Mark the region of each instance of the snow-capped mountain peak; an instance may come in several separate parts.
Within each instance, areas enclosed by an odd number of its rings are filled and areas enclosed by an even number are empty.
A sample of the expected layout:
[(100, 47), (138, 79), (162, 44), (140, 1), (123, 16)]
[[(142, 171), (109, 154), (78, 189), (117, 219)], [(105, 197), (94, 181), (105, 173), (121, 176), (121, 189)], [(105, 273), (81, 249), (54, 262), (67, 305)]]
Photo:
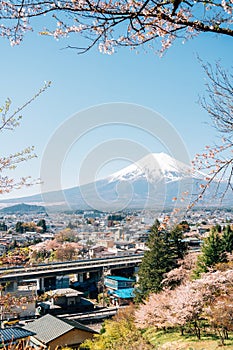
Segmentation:
[[(157, 182), (162, 180), (168, 183), (168, 182), (180, 180), (181, 178), (193, 176), (192, 171), (190, 166), (179, 161), (173, 158), (165, 153), (153, 153), (147, 155), (138, 161), (109, 176), (107, 179), (109, 182), (120, 181), (134, 181), (142, 179), (146, 179), (147, 181), (152, 183)], [(195, 178), (196, 177), (202, 177), (201, 174), (196, 174)]]

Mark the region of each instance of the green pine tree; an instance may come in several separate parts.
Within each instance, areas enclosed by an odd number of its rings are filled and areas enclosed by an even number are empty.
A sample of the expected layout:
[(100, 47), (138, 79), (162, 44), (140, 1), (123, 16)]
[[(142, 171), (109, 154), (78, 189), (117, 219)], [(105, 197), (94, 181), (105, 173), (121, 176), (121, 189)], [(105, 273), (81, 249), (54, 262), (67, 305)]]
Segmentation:
[(231, 225), (228, 225), (224, 228), (222, 238), (223, 249), (227, 252), (232, 253), (233, 249), (233, 231), (230, 226)]
[(147, 297), (149, 293), (154, 292), (159, 292), (162, 288), (161, 283), (164, 277), (164, 274), (168, 272), (177, 266), (177, 262), (178, 258), (183, 257), (183, 251), (182, 253), (183, 246), (180, 241), (181, 241), (182, 234), (180, 230), (175, 230), (171, 232), (165, 231), (159, 231), (159, 223), (157, 222), (152, 226), (147, 245), (149, 250), (145, 252), (142, 262), (139, 268), (138, 275), (139, 278), (138, 287), (135, 294), (136, 294), (135, 301), (140, 302)]
[(176, 259), (183, 259), (185, 254), (187, 251), (187, 245), (183, 240), (183, 229), (179, 224), (173, 228), (170, 234), (171, 240), (173, 243), (175, 254)]
[(16, 225), (16, 232), (23, 233), (24, 233), (24, 231), (23, 222), (17, 222)]
[(45, 219), (42, 219), (38, 221), (37, 226), (42, 227), (42, 231), (43, 233), (47, 231), (47, 228)]
[(214, 228), (215, 231), (219, 233), (221, 233), (222, 230), (221, 225), (217, 224), (216, 224)]
[(218, 228), (213, 228), (210, 233), (208, 237), (204, 240), (204, 243), (201, 250), (201, 253), (198, 258), (196, 270), (194, 272), (194, 277), (196, 278), (200, 277), (201, 273), (203, 273), (207, 272), (210, 267), (214, 267), (217, 263), (225, 262), (227, 261), (226, 254), (224, 246), (223, 241), (217, 229)]

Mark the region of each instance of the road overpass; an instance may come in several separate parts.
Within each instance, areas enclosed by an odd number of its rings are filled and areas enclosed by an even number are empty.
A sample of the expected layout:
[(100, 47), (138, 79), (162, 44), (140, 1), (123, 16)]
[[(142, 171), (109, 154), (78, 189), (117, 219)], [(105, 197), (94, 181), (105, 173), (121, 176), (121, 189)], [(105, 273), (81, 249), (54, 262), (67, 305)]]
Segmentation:
[(101, 271), (105, 269), (109, 270), (126, 268), (138, 266), (142, 260), (143, 254), (137, 254), (135, 255), (127, 255), (117, 256), (105, 258), (100, 258), (81, 260), (58, 263), (42, 264), (36, 266), (24, 267), (2, 268), (0, 270), (0, 283), (13, 282), (18, 282), (24, 280), (28, 280), (44, 278), (52, 277), (57, 276), (63, 276), (73, 274)]

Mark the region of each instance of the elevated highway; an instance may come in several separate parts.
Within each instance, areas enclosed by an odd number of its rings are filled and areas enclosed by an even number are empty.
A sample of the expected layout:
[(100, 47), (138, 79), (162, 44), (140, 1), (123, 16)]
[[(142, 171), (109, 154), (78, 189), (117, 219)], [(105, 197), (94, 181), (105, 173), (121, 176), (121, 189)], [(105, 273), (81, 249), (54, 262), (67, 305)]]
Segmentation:
[(56, 276), (63, 276), (73, 274), (101, 271), (105, 269), (111, 270), (114, 269), (119, 269), (138, 266), (141, 263), (143, 255), (141, 253), (136, 255), (129, 255), (119, 256), (104, 258), (72, 261), (68, 262), (45, 264), (41, 264), (36, 266), (26, 267), (2, 268), (0, 270), (0, 283), (13, 282), (18, 282), (22, 280), (30, 280), (35, 279), (46, 278)]

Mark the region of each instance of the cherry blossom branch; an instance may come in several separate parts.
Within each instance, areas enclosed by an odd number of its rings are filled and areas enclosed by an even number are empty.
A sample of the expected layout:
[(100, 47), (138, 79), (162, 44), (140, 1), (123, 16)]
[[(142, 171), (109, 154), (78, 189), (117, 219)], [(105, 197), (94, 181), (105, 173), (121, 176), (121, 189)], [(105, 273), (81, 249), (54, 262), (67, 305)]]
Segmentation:
[(232, 37), (233, 36), (232, 19), (233, 8), (232, 0), (223, 0), (220, 2), (216, 0), (208, 1), (199, 0), (195, 1), (181, 1), (176, 6), (173, 0), (159, 1), (149, 0), (145, 1), (135, 0), (104, 1), (84, 0), (36, 1), (23, 0), (19, 1), (4, 0), (0, 6), (0, 19), (4, 21), (0, 28), (1, 35), (10, 39), (12, 45), (19, 44), (26, 32), (33, 29), (28, 22), (34, 18), (50, 14), (56, 18), (60, 15), (61, 19), (56, 28), (41, 30), (41, 34), (54, 36), (57, 39), (68, 35), (72, 33), (91, 40), (91, 44), (84, 48), (81, 48), (81, 52), (85, 52), (97, 45), (100, 49), (106, 44), (106, 49), (101, 51), (106, 52), (114, 52), (113, 47), (122, 46), (136, 47), (158, 39), (158, 44), (162, 46), (162, 52), (168, 48), (173, 42), (177, 38), (176, 34), (183, 30), (183, 37), (188, 39), (202, 32), (219, 34)]
[[(5, 156), (0, 157), (0, 194), (7, 193), (14, 189), (22, 188), (20, 187), (24, 186), (28, 186), (32, 185), (38, 181), (32, 181), (30, 177), (23, 177), (17, 181), (13, 178), (6, 175), (4, 173), (9, 170), (13, 170), (22, 162), (30, 160), (36, 157), (36, 153), (33, 153), (35, 147), (27, 147), (21, 151)], [(0, 132), (7, 130), (13, 130), (20, 124), (20, 120), (22, 117), (19, 113), (30, 104), (46, 90), (51, 84), (51, 82), (47, 82), (34, 96), (17, 109), (11, 114), (10, 113), (11, 100), (8, 98), (5, 103), (5, 104), (0, 110)]]
[[(233, 158), (232, 154), (233, 150), (233, 143), (232, 139), (233, 135), (233, 75), (222, 68), (218, 61), (214, 68), (209, 64), (205, 64), (199, 59), (208, 79), (206, 84), (207, 90), (207, 96), (200, 99), (200, 103), (210, 116), (217, 131), (224, 135), (221, 144), (214, 146), (206, 146), (207, 151), (196, 155), (193, 162), (193, 166), (194, 170), (203, 171), (207, 172), (205, 182), (200, 185), (201, 190), (195, 200), (191, 203), (191, 207), (198, 202), (198, 200), (203, 198), (207, 190), (211, 186), (215, 186), (215, 198), (219, 197), (221, 204), (228, 193), (233, 191), (233, 186), (232, 182), (233, 178)], [(222, 193), (220, 193), (220, 188), (223, 188)]]
[(44, 86), (30, 99), (26, 102), (9, 116), (7, 116), (8, 113), (10, 108), (11, 102), (12, 101), (8, 98), (5, 103), (5, 107), (0, 108), (0, 113), (2, 113), (1, 119), (0, 122), (0, 132), (4, 129), (12, 130), (16, 127), (19, 126), (19, 120), (23, 117), (17, 115), (30, 104), (46, 90), (51, 84), (50, 80), (49, 82), (45, 82)]

